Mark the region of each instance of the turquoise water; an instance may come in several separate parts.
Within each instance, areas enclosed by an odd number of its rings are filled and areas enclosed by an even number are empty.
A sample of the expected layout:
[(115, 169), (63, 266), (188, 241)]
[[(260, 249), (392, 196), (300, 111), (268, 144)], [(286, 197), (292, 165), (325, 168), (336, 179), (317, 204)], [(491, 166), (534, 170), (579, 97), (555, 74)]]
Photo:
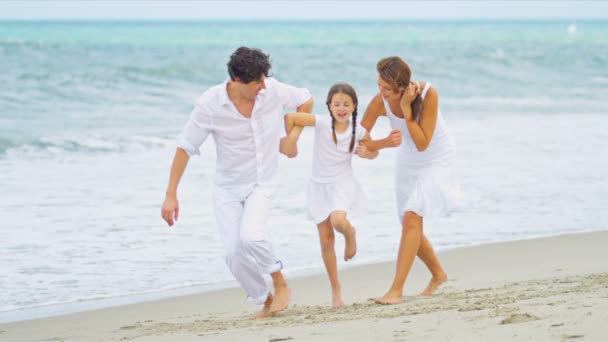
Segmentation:
[(608, 24), (604, 22), (583, 22), (576, 24), (576, 32), (569, 32), (569, 22), (389, 22), (167, 22), (0, 22), (0, 83), (7, 85), (0, 96), (1, 143), (0, 152), (27, 143), (41, 144), (40, 139), (56, 131), (74, 134), (82, 130), (124, 136), (134, 132), (174, 134), (174, 114), (187, 110), (196, 94), (225, 78), (227, 56), (239, 45), (257, 46), (270, 53), (273, 59), (273, 73), (278, 78), (310, 88), (321, 99), (329, 85), (339, 80), (351, 82), (365, 99), (376, 92), (374, 66), (379, 58), (389, 55), (402, 55), (411, 65), (417, 78), (434, 81), (448, 109), (466, 112), (606, 112), (607, 104), (601, 100), (601, 92), (608, 84)]
[[(351, 83), (358, 91), (362, 109), (377, 91), (375, 65), (380, 58), (399, 54), (410, 63), (416, 79), (430, 81), (439, 92), (441, 109), (458, 148), (458, 176), (469, 199), (465, 211), (446, 219), (429, 221), (426, 230), (439, 250), (483, 243), (608, 228), (608, 163), (602, 155), (608, 151), (608, 101), (604, 100), (608, 82), (608, 21), (561, 22), (502, 21), (446, 22), (429, 21), (259, 22), (0, 22), (0, 222), (0, 257), (6, 277), (0, 277), (0, 321), (38, 317), (51, 305), (56, 312), (88, 307), (92, 301), (161, 296), (171, 290), (193, 291), (234, 284), (221, 259), (222, 250), (215, 231), (209, 187), (214, 168), (213, 142), (205, 144), (202, 157), (193, 159), (181, 185), (181, 221), (176, 229), (166, 229), (159, 215), (176, 135), (185, 122), (198, 94), (225, 79), (227, 58), (239, 45), (256, 46), (272, 55), (272, 74), (282, 81), (309, 88), (316, 101), (315, 112), (326, 113), (323, 103), (328, 87), (339, 80)], [(278, 252), (292, 276), (313, 272), (323, 272), (314, 225), (306, 220), (304, 194), (311, 163), (312, 132), (303, 132), (299, 159), (281, 161), (284, 182), (271, 223)], [(399, 233), (393, 202), (392, 150), (372, 162), (355, 160), (356, 172), (374, 206), (358, 224), (361, 250), (354, 264), (394, 259)], [(388, 132), (388, 123), (380, 121), (374, 137)]]

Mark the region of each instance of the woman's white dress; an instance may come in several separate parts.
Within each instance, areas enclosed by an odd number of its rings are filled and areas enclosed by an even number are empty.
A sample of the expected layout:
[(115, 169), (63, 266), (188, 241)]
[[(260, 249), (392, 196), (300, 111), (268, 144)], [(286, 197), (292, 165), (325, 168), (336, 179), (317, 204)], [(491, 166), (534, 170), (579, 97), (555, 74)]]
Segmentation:
[[(403, 141), (396, 154), (395, 185), (397, 204), (397, 209), (400, 220), (407, 211), (411, 211), (423, 217), (446, 216), (456, 207), (460, 194), (459, 187), (453, 174), (453, 168), (455, 157), (454, 144), (451, 137), (448, 133), (441, 112), (438, 107), (438, 115), (435, 129), (429, 146), (422, 152), (418, 151), (409, 133), (404, 119), (395, 116), (385, 100), (384, 105), (392, 128), (401, 130), (403, 137)], [(423, 99), (431, 86), (428, 82), (421, 93)]]
[(346, 211), (349, 217), (364, 213), (366, 209), (366, 199), (359, 183), (354, 177), (351, 162), (353, 154), (357, 148), (359, 141), (365, 137), (366, 130), (358, 124), (355, 135), (355, 144), (352, 152), (348, 152), (352, 135), (352, 118), (346, 131), (342, 133), (336, 133), (337, 145), (333, 142), (331, 123), (331, 115), (315, 115), (315, 131), (312, 174), (307, 193), (308, 218), (318, 224), (327, 219), (333, 211)]

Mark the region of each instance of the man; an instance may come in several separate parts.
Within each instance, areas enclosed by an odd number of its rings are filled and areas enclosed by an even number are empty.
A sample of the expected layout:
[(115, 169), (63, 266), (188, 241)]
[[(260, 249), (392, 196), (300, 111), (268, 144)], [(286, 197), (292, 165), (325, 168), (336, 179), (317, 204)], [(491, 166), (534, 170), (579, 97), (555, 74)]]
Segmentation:
[[(191, 155), (199, 153), (199, 149), (210, 133), (215, 141), (217, 154), (216, 173), (213, 190), (217, 225), (226, 254), (226, 263), (250, 300), (257, 304), (263, 304), (263, 308), (254, 318), (266, 317), (286, 309), (290, 299), (290, 292), (281, 271), (283, 263), (276, 257), (267, 235), (266, 224), (278, 179), (278, 158), (283, 127), (283, 113), (289, 109), (308, 112), (312, 110), (313, 101), (308, 90), (291, 86), (267, 77), (270, 67), (269, 56), (258, 49), (240, 47), (232, 54), (228, 63), (228, 71), (230, 78), (223, 83), (211, 88), (199, 97), (189, 119), (179, 137), (178, 144), (171, 169), (169, 183), (162, 209), (162, 217), (171, 227), (178, 218), (179, 207), (177, 197), (177, 188)], [(264, 280), (263, 274), (270, 274), (273, 282), (274, 296)], [(298, 151), (280, 151), (292, 158)]]

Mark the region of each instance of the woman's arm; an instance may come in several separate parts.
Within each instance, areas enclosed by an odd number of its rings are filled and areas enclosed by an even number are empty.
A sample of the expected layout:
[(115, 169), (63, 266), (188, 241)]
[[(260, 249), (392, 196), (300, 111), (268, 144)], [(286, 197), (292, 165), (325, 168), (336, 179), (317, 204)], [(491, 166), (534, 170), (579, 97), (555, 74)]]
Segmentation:
[(402, 139), (402, 134), (400, 130), (392, 130), (387, 137), (382, 139), (372, 140), (368, 133), (364, 140), (369, 149), (371, 145), (373, 149), (377, 151), (378, 150), (391, 147), (396, 147), (401, 145)]
[[(360, 124), (369, 132), (373, 129), (378, 117), (386, 115), (386, 111), (384, 105), (381, 95), (377, 93), (372, 99), (368, 105)], [(360, 157), (372, 159), (378, 156), (378, 150), (385, 147), (378, 140), (372, 141), (371, 139), (365, 138), (359, 146), (357, 153)]]
[(427, 92), (423, 102), (423, 109), (419, 121), (412, 119), (410, 103), (406, 104), (402, 101), (401, 106), (409, 133), (418, 151), (422, 152), (428, 147), (432, 139), (436, 124), (438, 113), (438, 95), (434, 88), (431, 87)]
[(376, 122), (378, 117), (381, 116), (386, 115), (386, 110), (385, 110), (381, 95), (377, 94), (370, 102), (367, 107), (365, 111), (364, 115), (360, 123), (368, 132), (371, 132)]

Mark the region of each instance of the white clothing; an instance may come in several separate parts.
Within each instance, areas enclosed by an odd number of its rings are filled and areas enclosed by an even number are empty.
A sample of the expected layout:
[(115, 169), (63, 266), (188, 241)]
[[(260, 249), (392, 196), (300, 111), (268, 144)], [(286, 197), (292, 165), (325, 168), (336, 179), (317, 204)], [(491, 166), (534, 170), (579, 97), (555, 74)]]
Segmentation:
[(344, 133), (336, 133), (337, 145), (333, 140), (331, 124), (332, 120), (331, 115), (315, 115), (315, 135), (313, 155), (313, 164), (312, 176), (308, 186), (307, 199), (308, 217), (318, 224), (325, 220), (335, 210), (345, 211), (350, 215), (360, 214), (366, 210), (366, 199), (360, 185), (354, 176), (351, 163), (353, 154), (356, 150), (360, 140), (364, 138), (367, 132), (365, 128), (358, 124), (355, 135), (355, 143), (351, 153), (349, 149), (352, 135), (352, 119)]
[(188, 121), (178, 139), (178, 146), (184, 149), (190, 156), (200, 153), (199, 148), (210, 133), (215, 140), (217, 159), (215, 181), (217, 186), (239, 190), (242, 196), (249, 194), (255, 185), (277, 185), (278, 160), (280, 139), (284, 134), (283, 114), (296, 108), (310, 99), (310, 94), (307, 89), (294, 87), (280, 82), (269, 77), (265, 81), (266, 88), (261, 90), (256, 99), (250, 119), (241, 115), (229, 98), (227, 91), (228, 80), (222, 84), (212, 87), (199, 97)]
[(272, 291), (262, 275), (276, 272), (282, 270), (282, 263), (275, 255), (272, 245), (268, 240), (266, 224), (271, 207), (274, 190), (273, 188), (259, 186), (244, 200), (238, 195), (217, 187), (214, 190), (215, 215), (221, 240), (226, 254), (225, 261), (231, 272), (245, 291), (249, 300), (257, 304), (263, 304)]
[(268, 239), (266, 224), (271, 205), (271, 200), (277, 184), (278, 160), (280, 139), (284, 131), (283, 113), (292, 111), (310, 99), (310, 94), (307, 89), (293, 87), (268, 77), (265, 81), (266, 89), (261, 90), (256, 98), (250, 119), (243, 117), (230, 100), (227, 91), (228, 80), (222, 84), (212, 87), (199, 97), (187, 123), (178, 138), (178, 146), (184, 149), (189, 156), (200, 153), (199, 148), (210, 134), (214, 137), (217, 157), (214, 194), (216, 219), (226, 254), (226, 263), (250, 300), (258, 304), (263, 304), (271, 291), (262, 275), (279, 271), (283, 266), (276, 256)]
[[(418, 151), (409, 133), (404, 119), (395, 116), (392, 112), (388, 103), (383, 99), (386, 112), (392, 128), (401, 130), (403, 138), (402, 143), (396, 155), (396, 168), (395, 173), (397, 209), (401, 221), (406, 211), (411, 211), (423, 217), (434, 216), (446, 216), (455, 208), (459, 193), (459, 188), (452, 171), (455, 157), (455, 151), (453, 142), (447, 131), (441, 112), (438, 107), (436, 126), (429, 146), (422, 152)], [(432, 85), (428, 82), (421, 93), (422, 100)]]

